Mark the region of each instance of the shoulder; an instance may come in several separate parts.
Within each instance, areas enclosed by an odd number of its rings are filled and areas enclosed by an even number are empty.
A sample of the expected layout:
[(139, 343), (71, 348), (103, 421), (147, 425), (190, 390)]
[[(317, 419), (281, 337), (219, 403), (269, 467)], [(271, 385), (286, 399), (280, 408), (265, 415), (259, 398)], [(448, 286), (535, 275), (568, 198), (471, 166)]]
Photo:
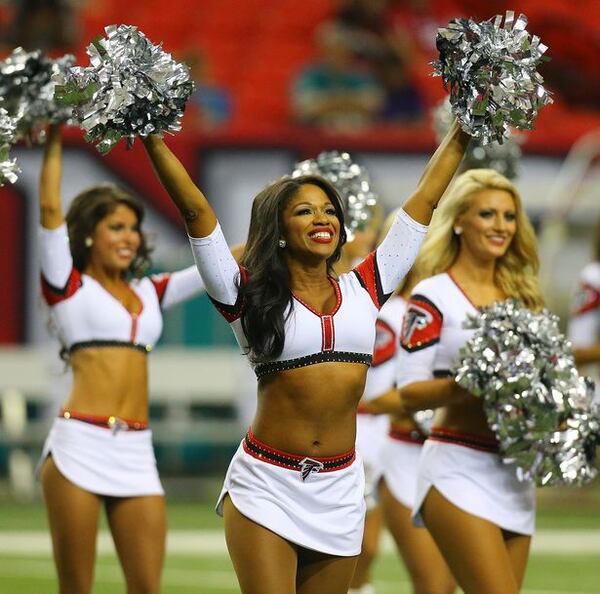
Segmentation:
[(582, 270), (580, 276), (580, 280), (582, 284), (586, 284), (595, 289), (600, 291), (600, 262), (589, 262)]
[(437, 275), (424, 279), (414, 286), (410, 299), (412, 300), (413, 296), (419, 295), (425, 297), (434, 303), (441, 310), (443, 306), (444, 299), (444, 295), (447, 294), (449, 282), (449, 277), (445, 272)]

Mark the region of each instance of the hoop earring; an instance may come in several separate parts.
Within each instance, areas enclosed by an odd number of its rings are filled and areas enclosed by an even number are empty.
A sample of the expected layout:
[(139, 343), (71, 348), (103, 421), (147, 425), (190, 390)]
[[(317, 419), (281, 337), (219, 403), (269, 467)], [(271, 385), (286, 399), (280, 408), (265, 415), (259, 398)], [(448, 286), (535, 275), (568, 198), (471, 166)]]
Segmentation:
[(84, 242), (85, 246), (89, 248), (90, 247), (93, 245), (93, 241), (92, 237), (89, 236), (85, 238)]
[(462, 234), (463, 232), (463, 228), (459, 226), (454, 226), (453, 229), (454, 232), (457, 236)]
[(280, 239), (278, 242), (278, 247), (282, 249), (286, 247), (286, 240), (284, 239)]

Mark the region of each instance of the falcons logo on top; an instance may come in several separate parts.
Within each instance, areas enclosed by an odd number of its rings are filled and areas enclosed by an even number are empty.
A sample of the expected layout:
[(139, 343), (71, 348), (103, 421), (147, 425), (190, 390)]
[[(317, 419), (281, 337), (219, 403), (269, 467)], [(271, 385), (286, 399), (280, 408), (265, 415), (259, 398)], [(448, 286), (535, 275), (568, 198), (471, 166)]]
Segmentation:
[(413, 295), (410, 300), (403, 321), (401, 339), (401, 345), (406, 351), (411, 352), (425, 348), (438, 342), (440, 337), (443, 320), (443, 315), (435, 305), (428, 299), (421, 295)]

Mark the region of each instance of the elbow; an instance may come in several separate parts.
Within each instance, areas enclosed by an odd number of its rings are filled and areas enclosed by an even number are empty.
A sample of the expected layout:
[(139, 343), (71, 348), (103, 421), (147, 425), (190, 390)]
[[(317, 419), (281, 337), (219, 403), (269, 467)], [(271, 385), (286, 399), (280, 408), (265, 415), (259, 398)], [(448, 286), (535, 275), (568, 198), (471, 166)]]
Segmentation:
[(403, 410), (408, 414), (412, 414), (425, 409), (429, 407), (418, 396), (414, 391), (410, 389), (402, 388), (400, 392)]

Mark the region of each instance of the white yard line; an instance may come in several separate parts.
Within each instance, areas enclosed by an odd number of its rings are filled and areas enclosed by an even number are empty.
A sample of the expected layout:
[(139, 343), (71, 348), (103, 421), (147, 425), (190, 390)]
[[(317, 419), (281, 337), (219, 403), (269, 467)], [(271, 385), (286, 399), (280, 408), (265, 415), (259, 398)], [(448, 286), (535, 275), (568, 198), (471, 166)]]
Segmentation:
[[(209, 587), (214, 590), (236, 590), (238, 584), (232, 571), (218, 571), (202, 569), (195, 570), (177, 569), (166, 569), (164, 573), (164, 580), (170, 586)], [(24, 577), (46, 581), (55, 581), (55, 572), (51, 560), (43, 561), (17, 557), (0, 559), (0, 577)], [(98, 583), (122, 584), (123, 580), (117, 561), (107, 563), (103, 560), (98, 564), (95, 579)], [(376, 580), (377, 592), (381, 594), (408, 594), (410, 588), (407, 580), (387, 581)], [(589, 594), (591, 593), (573, 590), (553, 590), (525, 589), (521, 594)]]
[[(538, 532), (533, 539), (532, 554), (551, 555), (563, 555), (600, 554), (600, 530), (544, 530)], [(221, 556), (227, 554), (223, 532), (219, 530), (194, 531), (174, 530), (169, 532), (167, 548), (169, 554), (180, 555)], [(51, 546), (49, 533), (44, 531), (20, 532), (0, 531), (0, 554), (29, 556), (50, 554)], [(110, 535), (106, 532), (101, 532), (98, 541), (98, 553), (102, 555), (115, 553)], [(383, 543), (383, 552), (391, 552), (395, 551), (391, 538), (386, 534)]]

